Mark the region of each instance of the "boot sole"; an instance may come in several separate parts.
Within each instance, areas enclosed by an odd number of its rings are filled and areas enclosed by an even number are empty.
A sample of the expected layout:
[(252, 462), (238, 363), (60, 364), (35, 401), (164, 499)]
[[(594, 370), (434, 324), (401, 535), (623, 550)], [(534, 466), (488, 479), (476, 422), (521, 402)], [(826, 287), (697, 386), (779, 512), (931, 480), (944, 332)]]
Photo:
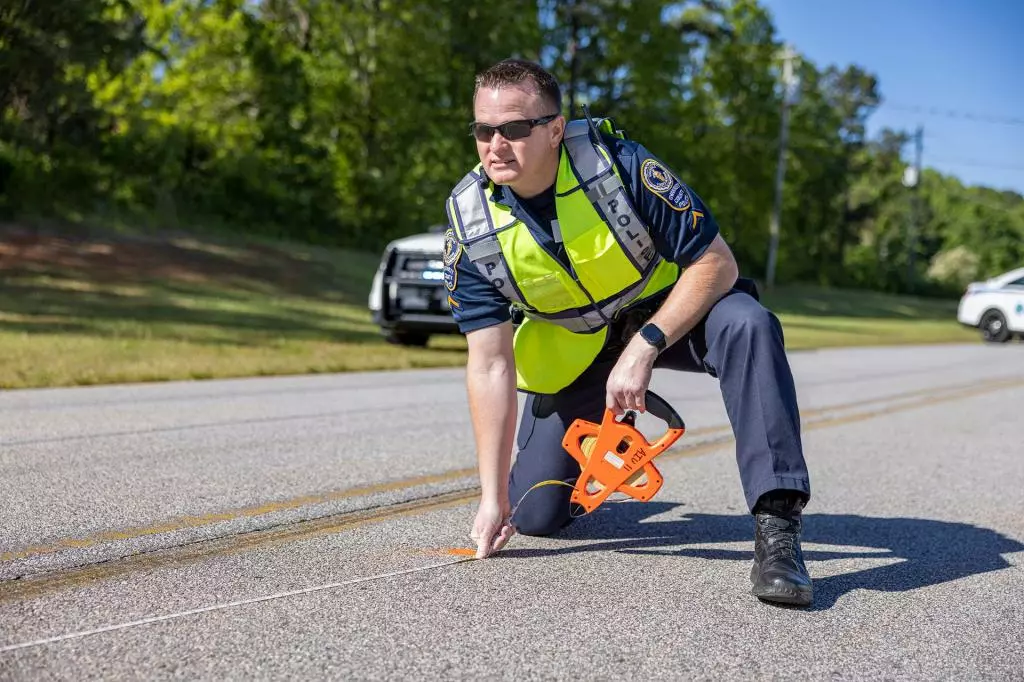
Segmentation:
[(773, 602), (799, 606), (810, 606), (813, 601), (813, 594), (811, 590), (805, 590), (793, 589), (776, 586), (772, 586), (758, 590), (756, 588), (751, 590), (751, 594), (762, 600)]
[(750, 580), (755, 584), (750, 591), (752, 595), (762, 600), (790, 605), (803, 606), (809, 606), (813, 601), (813, 588), (791, 588), (773, 584), (759, 588), (756, 585), (756, 579), (759, 567), (756, 561), (751, 569)]

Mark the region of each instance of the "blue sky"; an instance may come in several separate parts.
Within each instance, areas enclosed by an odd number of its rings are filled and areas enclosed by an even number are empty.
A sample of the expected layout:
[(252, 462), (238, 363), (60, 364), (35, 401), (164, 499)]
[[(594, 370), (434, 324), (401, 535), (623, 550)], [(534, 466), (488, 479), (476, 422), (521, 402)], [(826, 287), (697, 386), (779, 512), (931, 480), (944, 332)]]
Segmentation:
[[(761, 0), (773, 16), (779, 39), (790, 42), (798, 52), (819, 66), (856, 64), (878, 76), (883, 103), (869, 119), (869, 135), (887, 126), (912, 132), (919, 123), (924, 127), (923, 165), (960, 178), (964, 182), (1024, 193), (1024, 0)], [(1015, 119), (1015, 126), (980, 119)], [(906, 159), (912, 158), (912, 144), (905, 149)]]

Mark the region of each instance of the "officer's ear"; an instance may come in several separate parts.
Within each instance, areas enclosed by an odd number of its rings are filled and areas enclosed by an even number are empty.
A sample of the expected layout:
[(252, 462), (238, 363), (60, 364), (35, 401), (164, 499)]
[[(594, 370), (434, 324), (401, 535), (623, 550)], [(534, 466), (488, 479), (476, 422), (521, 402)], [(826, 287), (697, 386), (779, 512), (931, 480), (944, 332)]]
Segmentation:
[(550, 125), (551, 135), (551, 144), (552, 148), (558, 147), (561, 143), (565, 131), (566, 123), (565, 119), (561, 114), (557, 118), (552, 121)]

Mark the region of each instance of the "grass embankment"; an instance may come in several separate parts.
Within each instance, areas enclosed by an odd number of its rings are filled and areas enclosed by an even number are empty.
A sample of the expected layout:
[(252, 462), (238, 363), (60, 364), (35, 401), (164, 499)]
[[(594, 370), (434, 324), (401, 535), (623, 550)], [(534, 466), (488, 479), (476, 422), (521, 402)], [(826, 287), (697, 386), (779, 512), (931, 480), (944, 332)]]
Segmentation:
[(765, 304), (777, 313), (783, 324), (787, 347), (791, 350), (821, 347), (976, 342), (980, 339), (979, 333), (959, 325), (956, 319), (958, 301), (891, 295), (874, 292), (828, 289), (817, 287), (796, 285), (780, 287), (762, 297)]
[[(370, 318), (365, 302), (378, 255), (300, 246), (233, 244), (203, 239), (82, 239), (0, 231), (0, 388), (13, 388), (446, 366), (456, 366), (464, 362), (464, 340), (457, 336), (434, 337), (426, 349), (401, 348), (385, 343)], [(785, 327), (789, 349), (825, 346), (970, 341), (978, 337), (955, 323), (956, 303), (789, 286), (765, 296), (765, 302), (779, 313)]]

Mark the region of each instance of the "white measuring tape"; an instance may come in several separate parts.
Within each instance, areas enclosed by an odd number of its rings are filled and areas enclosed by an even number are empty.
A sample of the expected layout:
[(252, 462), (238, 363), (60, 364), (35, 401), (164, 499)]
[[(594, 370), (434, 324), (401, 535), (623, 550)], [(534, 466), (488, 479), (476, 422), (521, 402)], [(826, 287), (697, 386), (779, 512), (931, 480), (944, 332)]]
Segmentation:
[(0, 653), (4, 653), (87, 636), (135, 627), (209, 612), (331, 589), (444, 567), (475, 560), (475, 557), (461, 557), (447, 562), (333, 583), (220, 604), (113, 625), (87, 630), (11, 645), (0, 647)]
[[(475, 560), (475, 556), (469, 556), (431, 565), (322, 585), (253, 598), (225, 603), (118, 624), (87, 630), (79, 631), (42, 639), (0, 647), (0, 653), (3, 653), (114, 631), (240, 606), (331, 589), (444, 567)], [(510, 519), (529, 493), (542, 486), (556, 484), (572, 488), (568, 481), (552, 480), (545, 480), (534, 485), (524, 493), (510, 514)]]

